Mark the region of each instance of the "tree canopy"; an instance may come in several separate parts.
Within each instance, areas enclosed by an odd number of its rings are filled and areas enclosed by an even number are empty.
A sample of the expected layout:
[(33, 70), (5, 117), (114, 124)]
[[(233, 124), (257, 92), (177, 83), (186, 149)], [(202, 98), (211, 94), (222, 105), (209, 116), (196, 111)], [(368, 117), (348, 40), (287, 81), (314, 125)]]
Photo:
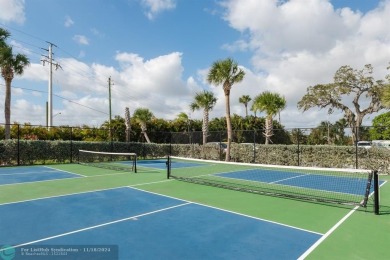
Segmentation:
[(15, 75), (19, 75), (23, 74), (25, 67), (31, 63), (25, 54), (14, 54), (12, 47), (5, 42), (10, 35), (8, 31), (0, 28), (0, 62), (1, 74), (5, 82), (6, 87), (5, 100), (4, 110), (5, 120), (5, 138), (8, 139), (10, 138), (11, 99), (11, 85), (13, 78), (14, 80)]
[(238, 63), (231, 59), (232, 58), (228, 58), (224, 60), (219, 60), (213, 63), (209, 71), (207, 79), (209, 83), (217, 86), (222, 84), (222, 86), (225, 96), (225, 101), (226, 119), (228, 140), (227, 142), (226, 161), (230, 161), (230, 146), (232, 139), (232, 128), (230, 114), (230, 92), (233, 85), (240, 82), (244, 79), (245, 73), (242, 69), (238, 67)]
[(385, 80), (375, 80), (372, 75), (373, 73), (373, 68), (370, 64), (366, 64), (362, 70), (356, 70), (349, 66), (343, 66), (338, 69), (335, 74), (333, 83), (324, 84), (320, 84), (308, 87), (307, 92), (298, 103), (298, 108), (305, 111), (315, 107), (324, 108), (328, 108), (328, 113), (332, 113), (336, 110), (341, 110), (349, 126), (352, 128), (353, 140), (355, 143), (360, 138), (359, 133), (359, 129), (365, 116), (379, 111), (384, 108), (381, 99), (381, 94), (385, 88), (389, 86), (389, 76), (387, 75)]
[(286, 107), (286, 102), (285, 98), (281, 96), (277, 93), (273, 93), (268, 91), (265, 91), (254, 98), (254, 102), (253, 105), (254, 109), (258, 110), (266, 113), (266, 124), (264, 134), (265, 138), (265, 144), (269, 144), (271, 136), (273, 135), (273, 117), (282, 110)]
[(212, 110), (215, 105), (218, 99), (214, 96), (213, 92), (207, 91), (202, 91), (204, 92), (197, 93), (194, 98), (194, 100), (190, 105), (190, 107), (192, 111), (203, 109), (203, 120), (202, 124), (203, 138), (203, 143), (204, 145), (207, 141), (208, 132), (209, 120), (209, 114), (210, 110)]
[(370, 130), (370, 136), (372, 140), (390, 140), (390, 112), (388, 112), (377, 116), (372, 120), (373, 124), (373, 126)]

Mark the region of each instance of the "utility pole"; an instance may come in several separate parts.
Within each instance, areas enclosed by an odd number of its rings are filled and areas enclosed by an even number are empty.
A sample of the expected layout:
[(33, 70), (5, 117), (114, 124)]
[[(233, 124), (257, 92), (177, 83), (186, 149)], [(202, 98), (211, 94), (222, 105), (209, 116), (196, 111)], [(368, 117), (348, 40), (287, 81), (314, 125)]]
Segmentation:
[(108, 80), (109, 92), (109, 127), (111, 128), (112, 113), (111, 112), (111, 89), (112, 81), (111, 83), (111, 78), (110, 76)]
[(109, 94), (109, 129), (110, 139), (112, 142), (112, 136), (111, 123), (112, 117), (111, 100), (111, 87), (113, 84), (111, 80), (111, 78), (110, 76), (108, 80)]
[[(46, 121), (47, 127), (49, 127), (53, 126), (53, 106), (52, 95), (53, 97), (52, 90), (52, 81), (53, 59), (52, 55), (53, 57), (52, 46), (57, 47), (57, 46), (50, 42), (46, 42), (49, 44), (49, 49), (42, 49), (48, 51), (48, 56), (44, 56), (44, 59), (40, 60), (43, 62), (43, 66), (45, 66), (46, 61), (49, 65), (49, 73), (48, 94), (48, 102), (46, 108)], [(56, 70), (62, 67), (57, 63), (53, 64), (55, 65)]]

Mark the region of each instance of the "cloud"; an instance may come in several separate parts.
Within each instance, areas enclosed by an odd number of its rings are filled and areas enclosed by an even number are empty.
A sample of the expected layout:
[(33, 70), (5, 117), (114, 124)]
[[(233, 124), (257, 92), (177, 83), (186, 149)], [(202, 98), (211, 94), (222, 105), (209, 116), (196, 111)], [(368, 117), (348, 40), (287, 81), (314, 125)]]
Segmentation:
[(25, 2), (24, 0), (0, 0), (0, 21), (7, 22), (15, 22), (19, 24), (23, 24), (25, 20), (24, 6)]
[[(54, 119), (55, 124), (82, 125), (99, 126), (108, 119), (108, 77), (112, 79), (111, 93), (112, 99), (112, 115), (124, 116), (124, 108), (129, 106), (132, 112), (137, 108), (142, 107), (149, 108), (158, 118), (173, 119), (181, 112), (189, 113), (189, 104), (195, 93), (201, 90), (201, 84), (192, 77), (183, 79), (182, 53), (176, 52), (166, 54), (150, 59), (146, 59), (135, 53), (117, 52), (115, 58), (118, 64), (118, 68), (95, 63), (89, 64), (70, 58), (57, 58), (63, 69), (53, 71), (53, 109), (62, 113)], [(29, 111), (28, 115), (15, 113), (13, 118), (20, 122), (30, 122), (34, 124), (45, 124), (45, 106), (47, 94), (43, 93), (41, 97), (36, 97), (37, 101), (27, 101), (33, 95), (27, 90), (18, 94), (18, 98), (26, 101), (21, 103), (12, 103), (13, 109), (20, 110), (23, 103), (25, 108), (31, 105), (37, 106), (33, 111)], [(47, 91), (48, 67), (35, 63), (28, 67), (23, 75), (22, 80), (35, 80), (40, 87), (33, 88), (38, 90)], [(0, 109), (3, 104), (0, 103)]]
[(153, 20), (157, 14), (162, 12), (168, 10), (174, 9), (176, 7), (176, 3), (175, 0), (141, 0), (141, 4), (146, 8), (149, 10), (146, 13), (146, 17), (147, 15), (148, 19)]
[[(333, 82), (333, 77), (338, 68), (344, 65), (349, 65), (359, 70), (366, 64), (373, 64), (376, 73), (375, 77), (383, 80), (390, 55), (390, 33), (387, 27), (390, 22), (390, 1), (384, 1), (376, 8), (364, 14), (360, 12), (354, 12), (349, 8), (335, 9), (329, 0), (316, 0), (306, 1), (302, 0), (278, 1), (260, 0), (256, 1), (244, 0), (239, 2), (232, 0), (225, 0), (222, 5), (225, 9), (224, 19), (234, 29), (241, 32), (241, 37), (234, 42), (225, 44), (222, 48), (233, 52), (248, 51), (252, 53), (253, 73), (258, 73), (260, 86), (256, 92), (250, 95), (254, 95), (262, 91), (269, 90), (285, 95), (287, 102), (287, 107), (282, 113), (286, 118), (285, 123), (291, 126), (302, 126), (314, 124), (329, 119), (325, 111), (314, 109), (309, 110), (302, 115), (302, 111), (297, 111), (297, 103), (306, 92), (307, 87), (317, 84)], [(343, 115), (336, 112), (330, 119), (337, 120)], [(295, 119), (300, 113), (299, 120)], [(242, 84), (246, 85), (246, 78)]]
[(71, 18), (70, 16), (66, 16), (65, 19), (65, 21), (64, 26), (67, 27), (71, 27), (74, 23), (74, 22)]
[(105, 36), (105, 34), (101, 32), (97, 29), (96, 28), (92, 28), (91, 31), (94, 35), (100, 37), (101, 38)]
[(20, 43), (15, 41), (16, 40), (11, 40), (10, 43), (12, 47), (13, 45), (13, 48), (17, 48), (18, 50), (17, 52), (28, 56), (32, 54), (31, 50), (27, 48)]
[(83, 35), (75, 35), (73, 38), (73, 40), (79, 44), (84, 45), (89, 45), (89, 41), (87, 37)]
[[(304, 113), (297, 109), (297, 103), (306, 92), (307, 87), (317, 84), (332, 82), (334, 74), (340, 66), (349, 65), (360, 70), (367, 62), (374, 66), (376, 79), (383, 79), (390, 56), (390, 31), (387, 27), (390, 22), (390, 1), (384, 1), (376, 8), (363, 14), (347, 8), (335, 9), (329, 0), (292, 0), (288, 1), (252, 0), (225, 0), (223, 4), (224, 12), (223, 18), (233, 30), (240, 32), (239, 37), (221, 47), (234, 57), (235, 53), (244, 52), (246, 57), (251, 56), (251, 63), (242, 68), (246, 71), (245, 79), (240, 83), (233, 86), (230, 99), (232, 114), (245, 115), (245, 107), (237, 100), (243, 95), (255, 96), (266, 90), (277, 92), (286, 97), (287, 107), (281, 114), (282, 123), (287, 127), (314, 127), (324, 120), (336, 121), (342, 117), (342, 113), (338, 112), (328, 116), (326, 110), (312, 109)], [(89, 64), (70, 58), (57, 58), (63, 69), (53, 72), (54, 86), (53, 90), (55, 94), (64, 98), (54, 97), (54, 109), (62, 114), (55, 118), (55, 123), (61, 124), (98, 126), (108, 119), (108, 77), (112, 78), (112, 107), (113, 115), (124, 115), (124, 107), (130, 107), (131, 112), (140, 107), (149, 108), (158, 118), (174, 119), (180, 111), (190, 114), (189, 107), (195, 93), (205, 89), (213, 91), (218, 99), (217, 103), (210, 116), (222, 118), (225, 114), (225, 105), (224, 94), (221, 86), (209, 86), (205, 79), (209, 68), (198, 68), (187, 77), (183, 76), (183, 58), (186, 53), (172, 52), (146, 58), (138, 53), (119, 51), (113, 55), (116, 62), (112, 67), (98, 63)], [(16, 106), (38, 106), (28, 111), (28, 115), (13, 113), (13, 118), (20, 122), (45, 123), (44, 111), (47, 94), (43, 93), (39, 101), (27, 103), (12, 103), (14, 112)], [(30, 64), (21, 79), (33, 81), (37, 90), (47, 89), (48, 67), (40, 64)], [(152, 16), (167, 9), (160, 7), (152, 7), (152, 2), (144, 1), (145, 7), (149, 3), (149, 10), (155, 10)], [(32, 92), (25, 90), (17, 94), (19, 99), (28, 99)], [(89, 40), (84, 36), (79, 36), (73, 39), (82, 44), (88, 44)], [(202, 112), (191, 113), (191, 118), (202, 119)], [(20, 86), (15, 78), (15, 85)], [(0, 101), (0, 110), (3, 105)]]

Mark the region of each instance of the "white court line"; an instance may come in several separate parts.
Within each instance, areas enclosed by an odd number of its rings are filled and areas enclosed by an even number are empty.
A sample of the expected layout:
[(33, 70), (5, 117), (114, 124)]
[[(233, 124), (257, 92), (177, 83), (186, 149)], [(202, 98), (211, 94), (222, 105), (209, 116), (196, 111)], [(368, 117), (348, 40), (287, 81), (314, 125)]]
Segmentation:
[[(298, 258), (298, 260), (302, 260), (304, 259), (312, 252), (328, 237), (344, 222), (361, 206), (357, 206), (354, 208), (345, 216), (338, 222), (327, 232), (303, 254)], [(386, 181), (385, 181), (379, 186), (381, 187), (386, 183), (388, 182)], [(370, 194), (370, 195), (371, 196), (373, 193)]]
[(302, 260), (304, 259), (313, 251), (328, 237), (346, 220), (360, 207), (358, 206), (355, 207), (355, 208), (350, 211), (350, 212), (339, 221), (327, 232), (318, 240), (303, 254), (298, 258), (298, 260)]
[(51, 171), (47, 171), (33, 172), (20, 172), (14, 173), (0, 174), (0, 176), (18, 175), (29, 175), (33, 174), (46, 173), (50, 173), (59, 172), (57, 171), (49, 170)]
[(311, 174), (302, 174), (304, 175), (300, 175), (287, 178), (281, 179), (276, 181), (270, 182), (268, 183), (272, 184), (280, 182), (287, 180), (298, 178), (308, 176)]
[(81, 176), (84, 177), (88, 177), (86, 176), (81, 174), (75, 173), (68, 171), (55, 168), (48, 166), (43, 166), (49, 169), (52, 169), (58, 171), (67, 173)]
[(78, 192), (67, 194), (58, 195), (43, 197), (31, 199), (18, 201), (13, 202), (9, 202), (0, 204), (0, 206), (6, 205), (13, 204), (21, 203), (34, 201), (47, 199), (63, 197), (74, 195), (97, 192), (102, 191), (117, 189), (124, 188), (128, 188), (128, 186), (120, 186), (118, 187), (109, 188), (103, 189), (99, 189), (90, 191), (86, 191)]
[(180, 201), (186, 202), (190, 204), (194, 204), (205, 207), (212, 208), (217, 210), (222, 211), (249, 218), (278, 225), (294, 229), (320, 235), (324, 234), (313, 231), (300, 228), (285, 224), (256, 217), (236, 212), (216, 207), (200, 203), (174, 197), (153, 192), (140, 189), (133, 187), (128, 186), (128, 188), (129, 188), (152, 194), (161, 196), (177, 200), (182, 200)]
[(30, 181), (14, 183), (4, 184), (0, 184), (0, 187), (7, 186), (16, 185), (31, 184), (36, 183), (47, 182), (63, 180), (68, 180), (77, 178), (81, 178), (81, 176), (79, 177), (75, 176), (77, 177), (70, 177), (55, 179), (44, 180), (36, 181)]
[[(13, 246), (13, 248), (16, 248), (32, 244), (37, 243), (44, 241), (73, 234), (93, 229), (113, 224), (126, 221), (128, 220), (132, 220), (137, 219), (141, 217), (169, 210), (180, 207), (185, 206), (192, 203), (184, 203), (182, 204), (181, 204), (165, 208), (133, 216), (113, 221), (93, 226), (76, 230), (53, 236), (25, 243)], [(0, 249), (0, 252), (5, 250), (9, 248), (3, 248), (5, 249)]]
[[(66, 194), (50, 196), (37, 198), (12, 202), (4, 203), (0, 204), (0, 206), (5, 205), (20, 203), (34, 201), (46, 199), (63, 197), (68, 196), (89, 193), (104, 191), (131, 187), (153, 184), (163, 182), (175, 181), (172, 179), (168, 179), (166, 180), (158, 181), (154, 182), (142, 183), (131, 185), (121, 186), (110, 188), (93, 190), (78, 192)], [(0, 185), (1, 186), (12, 185), (10, 184), (3, 184), (5, 185)], [(101, 176), (108, 176), (106, 175), (98, 175)], [(20, 184), (27, 184), (25, 183), (17, 183)], [(125, 173), (119, 173), (122, 174), (127, 174)], [(179, 200), (183, 201), (184, 200), (178, 199)], [(69, 178), (67, 179), (71, 179), (73, 178)], [(53, 181), (55, 180), (50, 180)], [(31, 183), (33, 182), (28, 182)]]

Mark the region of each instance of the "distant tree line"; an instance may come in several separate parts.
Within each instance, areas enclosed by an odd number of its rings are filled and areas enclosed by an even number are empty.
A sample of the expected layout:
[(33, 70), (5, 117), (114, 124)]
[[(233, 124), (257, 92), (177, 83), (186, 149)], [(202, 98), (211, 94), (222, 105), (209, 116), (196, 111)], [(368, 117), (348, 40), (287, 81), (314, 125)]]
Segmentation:
[[(144, 129), (138, 120), (131, 120), (130, 140), (126, 140), (126, 129), (125, 118), (118, 115), (111, 120), (111, 130), (108, 121), (104, 122), (100, 127), (92, 127), (85, 125), (76, 127), (62, 126), (48, 128), (45, 126), (35, 126), (28, 123), (11, 125), (10, 130), (11, 139), (32, 140), (63, 140), (84, 141), (147, 142), (145, 135), (146, 130), (151, 143), (170, 143), (170, 138), (169, 133), (174, 132), (188, 133), (195, 132), (202, 132), (203, 125), (202, 120), (194, 119), (189, 119), (184, 113), (180, 113), (175, 120), (166, 120), (152, 116), (150, 120), (144, 122)], [(334, 123), (324, 121), (314, 128), (294, 128), (290, 129), (283, 127), (276, 119), (273, 123), (273, 131), (272, 144), (292, 144), (327, 145), (353, 145), (351, 130), (343, 118)], [(250, 115), (246, 117), (234, 114), (231, 117), (233, 135), (232, 142), (245, 143), (250, 143), (254, 142), (254, 138), (253, 133), (256, 133), (256, 143), (266, 143), (266, 138), (263, 133), (266, 126), (266, 118)], [(374, 117), (372, 126), (361, 126), (359, 130), (360, 140), (390, 140), (390, 111)], [(208, 126), (209, 141), (227, 141), (225, 136), (220, 140), (210, 138), (214, 132), (219, 132), (226, 133), (226, 117), (210, 119)], [(5, 130), (4, 125), (0, 125), (0, 140), (5, 140)]]

